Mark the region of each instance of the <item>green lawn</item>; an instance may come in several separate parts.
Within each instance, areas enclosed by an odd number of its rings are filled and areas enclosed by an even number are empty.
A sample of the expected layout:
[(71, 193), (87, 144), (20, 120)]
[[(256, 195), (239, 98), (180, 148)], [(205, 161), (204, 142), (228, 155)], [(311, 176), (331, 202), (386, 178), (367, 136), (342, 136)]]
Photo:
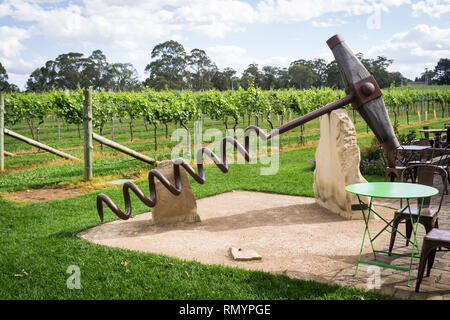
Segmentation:
[[(95, 206), (97, 192), (70, 199), (49, 201), (40, 203), (14, 203), (0, 199), (0, 239), (2, 246), (0, 253), (0, 299), (359, 299), (391, 299), (391, 297), (356, 289), (288, 278), (284, 276), (220, 266), (209, 266), (154, 254), (147, 254), (97, 245), (78, 239), (75, 235), (82, 230), (99, 224)], [(226, 176), (213, 166), (206, 169), (206, 185), (191, 182), (196, 199), (233, 190), (255, 190), (296, 195), (312, 196), (313, 170), (307, 161), (313, 158), (315, 147), (282, 153), (279, 173), (274, 176), (263, 176), (259, 174), (260, 164), (231, 165), (230, 171)], [(65, 272), (70, 265), (80, 266), (82, 290), (67, 290), (66, 279), (70, 276)], [(102, 190), (123, 208), (121, 187)], [(135, 214), (144, 212), (148, 209), (133, 196), (133, 208)], [(105, 214), (105, 222), (114, 220), (115, 216), (108, 209)], [(0, 179), (2, 191), (8, 190), (4, 184), (5, 178)], [(145, 180), (138, 183), (148, 193)], [(16, 183), (30, 183), (31, 179)]]

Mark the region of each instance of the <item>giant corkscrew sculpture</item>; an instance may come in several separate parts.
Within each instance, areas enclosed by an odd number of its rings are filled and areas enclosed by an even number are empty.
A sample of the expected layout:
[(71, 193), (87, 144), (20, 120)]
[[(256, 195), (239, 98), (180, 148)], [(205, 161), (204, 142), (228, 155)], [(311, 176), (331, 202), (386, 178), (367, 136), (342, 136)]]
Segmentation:
[(155, 206), (157, 199), (155, 188), (155, 177), (173, 194), (178, 196), (181, 192), (180, 165), (193, 177), (196, 182), (201, 184), (205, 183), (205, 176), (203, 162), (203, 155), (205, 154), (214, 161), (214, 162), (223, 173), (228, 173), (228, 166), (226, 154), (227, 150), (227, 144), (232, 144), (247, 162), (251, 160), (250, 149), (250, 134), (253, 130), (259, 138), (267, 140), (301, 125), (314, 119), (351, 103), (372, 130), (385, 151), (395, 150), (399, 145), (382, 98), (382, 93), (376, 81), (346, 45), (340, 35), (336, 35), (326, 41), (338, 64), (346, 86), (346, 96), (336, 101), (326, 105), (299, 118), (285, 124), (267, 134), (261, 129), (255, 126), (247, 127), (244, 134), (244, 147), (233, 137), (226, 136), (221, 142), (220, 149), (220, 158), (209, 149), (204, 147), (199, 149), (196, 154), (197, 166), (197, 172), (191, 165), (181, 158), (175, 160), (173, 165), (175, 186), (157, 170), (153, 169), (149, 173), (148, 178), (150, 194), (149, 199), (133, 182), (126, 182), (123, 186), (123, 193), (125, 204), (125, 212), (119, 209), (115, 203), (105, 194), (99, 194), (97, 198), (97, 209), (100, 218), (103, 222), (103, 203), (107, 204), (110, 209), (120, 218), (126, 220), (131, 216), (132, 210), (130, 195), (130, 189), (145, 204), (150, 207)]

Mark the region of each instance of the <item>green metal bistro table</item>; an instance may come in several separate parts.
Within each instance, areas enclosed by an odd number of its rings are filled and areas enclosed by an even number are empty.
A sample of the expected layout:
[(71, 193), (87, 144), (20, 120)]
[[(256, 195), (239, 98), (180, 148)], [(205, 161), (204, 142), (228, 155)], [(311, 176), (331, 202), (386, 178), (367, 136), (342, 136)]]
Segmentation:
[[(355, 276), (358, 271), (358, 267), (360, 263), (409, 271), (408, 280), (408, 287), (410, 284), (411, 269), (413, 258), (420, 258), (420, 251), (418, 246), (417, 237), (418, 223), (421, 214), (423, 203), (423, 199), (429, 197), (436, 195), (439, 191), (433, 187), (419, 184), (395, 182), (372, 182), (370, 183), (363, 183), (348, 185), (345, 189), (349, 192), (357, 195), (360, 205), (365, 223), (365, 229), (358, 261), (355, 272)], [(411, 254), (391, 253), (385, 251), (375, 250), (372, 242), (384, 231), (391, 232), (396, 232), (412, 244)], [(409, 268), (376, 262), (377, 261), (369, 261), (361, 260), (362, 252), (366, 238), (367, 233), (375, 260), (377, 253), (391, 254), (401, 256), (410, 256), (410, 261)], [(397, 214), (395, 214), (392, 220), (388, 221), (378, 214), (373, 208), (372, 198), (406, 199), (407, 205)], [(418, 213), (418, 218), (415, 224), (411, 215), (411, 223), (413, 226), (413, 241), (407, 238), (406, 236), (393, 226), (393, 221), (403, 213), (411, 213), (410, 204), (410, 199), (419, 199), (420, 205)], [(369, 220), (372, 212), (386, 224), (379, 233), (372, 237), (369, 228)], [(371, 197), (368, 206), (361, 200), (360, 196)], [(364, 209), (367, 208), (367, 215)], [(392, 231), (388, 230), (390, 226)]]

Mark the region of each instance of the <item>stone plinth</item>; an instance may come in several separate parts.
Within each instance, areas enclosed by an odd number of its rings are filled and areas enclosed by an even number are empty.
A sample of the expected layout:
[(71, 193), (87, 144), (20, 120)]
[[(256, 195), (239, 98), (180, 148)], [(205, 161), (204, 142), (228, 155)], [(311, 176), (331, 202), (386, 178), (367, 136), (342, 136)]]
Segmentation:
[[(345, 187), (350, 184), (368, 182), (361, 174), (359, 169), (360, 161), (360, 151), (357, 144), (355, 128), (346, 110), (344, 109), (339, 109), (320, 117), (320, 140), (315, 155), (316, 167), (314, 173), (314, 190), (316, 202), (327, 209), (348, 219), (362, 219), (361, 209), (352, 210), (352, 204), (358, 207), (359, 203), (356, 196), (345, 191)], [(363, 201), (367, 203), (364, 197)]]
[[(160, 225), (179, 222), (199, 222), (200, 218), (197, 212), (197, 205), (191, 188), (190, 183), (184, 168), (180, 167), (180, 173), (182, 189), (181, 194), (177, 196), (172, 194), (158, 179), (155, 179), (155, 184), (157, 201), (155, 207), (152, 208), (152, 217), (154, 225)], [(173, 163), (170, 159), (165, 161), (159, 162), (156, 169), (160, 172), (175, 186), (173, 167)]]

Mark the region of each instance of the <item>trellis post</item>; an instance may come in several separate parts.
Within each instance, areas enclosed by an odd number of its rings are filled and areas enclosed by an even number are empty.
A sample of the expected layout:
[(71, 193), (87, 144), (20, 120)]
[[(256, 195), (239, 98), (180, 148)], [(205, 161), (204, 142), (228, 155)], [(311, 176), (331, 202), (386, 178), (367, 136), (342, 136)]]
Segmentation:
[(84, 89), (83, 118), (84, 132), (84, 177), (85, 181), (90, 181), (93, 177), (92, 155), (93, 151), (92, 128), (92, 93), (91, 88), (87, 89)]
[(0, 172), (5, 170), (4, 169), (5, 165), (4, 158), (5, 160), (4, 147), (4, 93), (0, 91)]

